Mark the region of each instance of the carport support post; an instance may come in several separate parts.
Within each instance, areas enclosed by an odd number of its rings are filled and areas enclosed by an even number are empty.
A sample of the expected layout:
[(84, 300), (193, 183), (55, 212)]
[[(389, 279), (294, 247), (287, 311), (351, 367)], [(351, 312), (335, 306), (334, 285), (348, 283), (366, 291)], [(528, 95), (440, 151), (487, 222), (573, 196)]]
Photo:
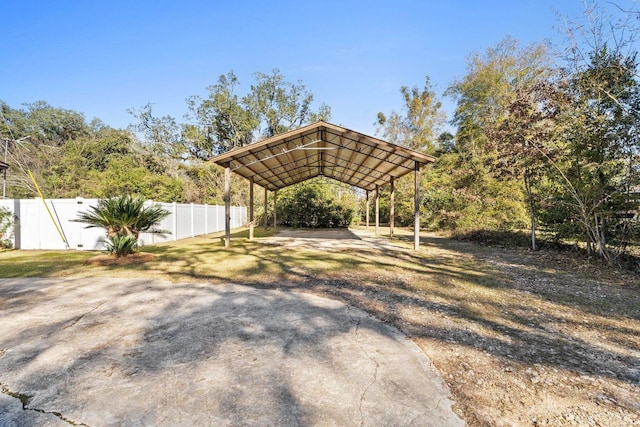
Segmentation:
[(420, 165), (416, 160), (415, 164), (414, 177), (414, 250), (418, 251), (420, 236), (419, 238), (420, 224), (420, 218), (419, 214), (420, 202)]
[(265, 229), (266, 228), (268, 228), (268, 215), (267, 217), (268, 211), (268, 191), (267, 187), (264, 187), (264, 218), (263, 220)]
[(249, 240), (253, 240), (254, 234), (254, 178), (250, 176), (249, 181), (249, 223)]
[(277, 228), (277, 195), (278, 191), (276, 189), (274, 192), (273, 212), (273, 222), (274, 232)]
[(225, 168), (225, 182), (224, 191), (225, 213), (225, 248), (230, 248), (230, 220), (231, 216), (230, 201), (230, 167), (228, 164)]
[(366, 228), (367, 232), (369, 230), (370, 216), (370, 207), (369, 194), (369, 190), (366, 190)]
[(376, 185), (375, 194), (375, 235), (377, 236), (379, 233), (379, 187), (380, 186)]
[(395, 215), (394, 210), (395, 188), (394, 178), (393, 175), (390, 179), (390, 207), (389, 218), (390, 234), (390, 238), (393, 238), (394, 234), (394, 217)]

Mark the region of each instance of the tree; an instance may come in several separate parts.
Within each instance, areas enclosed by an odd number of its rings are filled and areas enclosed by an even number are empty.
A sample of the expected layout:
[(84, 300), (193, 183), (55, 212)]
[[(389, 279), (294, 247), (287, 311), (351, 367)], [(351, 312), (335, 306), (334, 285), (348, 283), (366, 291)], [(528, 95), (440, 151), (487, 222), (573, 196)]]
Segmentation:
[(1, 113), (0, 118), (6, 126), (0, 126), (0, 135), (15, 138), (29, 137), (32, 144), (37, 145), (42, 144), (63, 145), (66, 141), (88, 135), (92, 130), (81, 113), (71, 110), (53, 107), (44, 101), (24, 104), (25, 109), (15, 110), (0, 100)]
[(449, 132), (445, 131), (440, 134), (437, 139), (437, 149), (435, 154), (437, 155), (450, 153), (455, 151), (456, 149), (455, 136)]
[(475, 230), (479, 229), (500, 230), (519, 229), (526, 226), (527, 217), (520, 184), (515, 180), (496, 177), (490, 170), (482, 157), (463, 152), (453, 152), (441, 155), (431, 167), (425, 168), (422, 177), (421, 203), (425, 210), (424, 214), (425, 224), (432, 228), (456, 230)]
[[(378, 131), (382, 137), (392, 143), (433, 155), (440, 147), (437, 135), (445, 120), (445, 115), (441, 110), (441, 104), (431, 86), (430, 78), (426, 76), (423, 88), (403, 86), (399, 89), (404, 102), (401, 112), (392, 111), (388, 117), (382, 112), (377, 114)], [(414, 220), (413, 182), (411, 177), (404, 177), (395, 181), (394, 219), (398, 225), (411, 225)], [(390, 210), (388, 202), (390, 191), (389, 186), (383, 186), (381, 190), (380, 211), (381, 218), (389, 218)]]
[(19, 109), (12, 108), (0, 100), (0, 136), (9, 139), (8, 150), (8, 162), (11, 166), (11, 172), (8, 176), (7, 190), (10, 197), (32, 197), (36, 192), (34, 186), (26, 171), (31, 170), (38, 179), (56, 164), (57, 152), (69, 141), (91, 135), (94, 130), (86, 123), (83, 115), (75, 111), (53, 107), (43, 101), (27, 104), (23, 104), (25, 108)]
[(196, 124), (185, 124), (183, 131), (185, 145), (193, 155), (201, 159), (206, 160), (212, 156), (225, 152), (231, 149), (251, 143), (254, 139), (254, 134), (259, 124), (259, 119), (251, 110), (242, 105), (241, 101), (235, 91), (240, 82), (232, 71), (220, 76), (217, 83), (208, 87), (209, 95), (206, 100), (194, 95), (187, 100), (189, 112), (187, 117)]
[(494, 171), (500, 175), (522, 180), (525, 188), (530, 219), (531, 249), (537, 251), (536, 234), (536, 204), (534, 189), (537, 180), (544, 175), (551, 151), (549, 147), (549, 141), (553, 139), (553, 134), (556, 128), (557, 109), (552, 106), (552, 98), (557, 96), (556, 91), (552, 84), (544, 80), (540, 80), (529, 87), (516, 88), (515, 99), (507, 106), (505, 119), (491, 132), (492, 138), (487, 145), (496, 149), (497, 155), (493, 163)]
[(637, 164), (639, 151), (637, 128), (640, 117), (640, 83), (637, 79), (637, 61), (635, 52), (628, 56), (603, 44), (600, 49), (589, 53), (589, 63), (567, 76), (562, 88), (566, 95), (559, 122), (560, 137), (556, 146), (562, 157), (553, 164), (561, 192), (554, 194), (556, 212), (563, 208), (564, 215), (555, 215), (563, 223), (574, 222), (580, 226), (589, 251), (594, 251), (601, 257), (611, 263), (624, 252), (638, 224), (628, 214), (639, 209), (636, 191), (639, 180)]
[(524, 186), (529, 207), (532, 248), (536, 248), (536, 229), (535, 204), (533, 187), (540, 156), (537, 147), (546, 136), (548, 125), (544, 125), (544, 112), (540, 110), (540, 92), (551, 75), (551, 57), (547, 44), (531, 44), (521, 49), (513, 38), (505, 38), (496, 46), (483, 53), (474, 53), (469, 58), (467, 75), (452, 85), (446, 92), (458, 102), (453, 121), (458, 127), (456, 149), (473, 157), (469, 170), (479, 170), (478, 160), (484, 164), (486, 171), (505, 185), (508, 180), (522, 180)]
[(153, 114), (153, 105), (149, 102), (139, 110), (129, 108), (128, 112), (139, 122), (129, 127), (132, 133), (139, 133), (144, 137), (143, 142), (153, 153), (175, 159), (184, 159), (189, 156), (185, 153), (185, 145), (182, 138), (182, 126), (177, 123), (176, 119), (168, 115), (158, 117)]
[[(620, 20), (606, 14), (596, 2), (585, 2), (584, 23), (567, 20), (571, 26), (567, 30), (569, 43), (560, 77), (553, 82), (554, 87), (532, 104), (538, 108), (542, 107), (553, 114), (554, 129), (533, 145), (546, 161), (547, 170), (539, 188), (545, 196), (541, 201), (540, 218), (555, 231), (556, 239), (573, 238), (586, 243), (588, 253), (595, 252), (609, 263), (613, 263), (626, 249), (627, 244), (635, 238), (638, 222), (634, 217), (639, 208), (636, 190), (640, 182), (638, 172), (638, 134), (637, 127), (640, 110), (640, 87), (638, 78), (635, 42), (639, 28), (627, 12)], [(515, 120), (517, 128), (522, 121)], [(545, 121), (535, 120), (531, 123), (541, 123)]]
[(318, 112), (313, 112), (311, 106), (313, 99), (313, 95), (300, 80), (295, 83), (286, 81), (278, 69), (273, 69), (271, 75), (259, 72), (255, 74), (256, 83), (252, 85), (249, 94), (242, 100), (250, 112), (260, 120), (262, 137), (270, 137), (294, 129), (313, 121), (330, 119), (330, 108), (323, 103)]
[(185, 116), (187, 122), (179, 123), (171, 116), (158, 117), (154, 115), (150, 103), (138, 111), (131, 109), (130, 113), (139, 121), (131, 130), (141, 133), (155, 152), (183, 160), (206, 161), (215, 156), (237, 147), (249, 144), (260, 137), (269, 137), (298, 127), (313, 121), (330, 119), (330, 108), (322, 103), (318, 111), (314, 111), (311, 107), (313, 96), (300, 81), (294, 83), (286, 81), (280, 71), (275, 69), (271, 75), (259, 72), (255, 74), (256, 83), (250, 86), (250, 91), (241, 98), (236, 92), (241, 83), (232, 71), (219, 77), (217, 83), (208, 87), (208, 97), (192, 96), (187, 99), (188, 112)]
[[(196, 203), (224, 204), (224, 169), (215, 164), (210, 162), (200, 164), (188, 165), (182, 165), (182, 172), (188, 179), (185, 185), (182, 195), (183, 202)], [(247, 180), (235, 174), (231, 174), (230, 186), (231, 200), (231, 205), (248, 205), (248, 189)]]
[[(84, 116), (72, 111), (51, 107), (43, 101), (35, 104), (27, 104), (27, 109), (14, 109), (1, 102), (0, 134), (7, 135), (8, 161), (11, 166), (7, 184), (7, 195), (13, 198), (31, 198), (37, 193), (28, 171), (32, 172), (46, 197), (95, 197), (102, 198), (131, 193), (162, 201), (181, 201), (183, 188), (188, 179), (180, 174), (169, 156), (154, 150), (151, 145), (142, 145), (126, 130), (114, 129), (95, 119), (89, 124), (77, 122)], [(60, 120), (55, 127), (54, 120), (57, 116)], [(63, 141), (61, 134), (69, 138)]]
[(404, 100), (403, 115), (392, 110), (388, 119), (382, 112), (378, 113), (378, 122), (383, 137), (390, 142), (434, 155), (438, 146), (438, 132), (445, 120), (445, 114), (440, 110), (441, 105), (432, 89), (429, 77), (427, 76), (422, 90), (415, 86), (411, 88), (403, 85), (400, 90)]
[(542, 44), (533, 44), (520, 48), (516, 40), (507, 37), (495, 46), (481, 53), (476, 52), (469, 57), (467, 74), (460, 80), (453, 83), (445, 93), (450, 96), (458, 103), (452, 122), (457, 128), (457, 149), (479, 154), (484, 154), (485, 145), (490, 141), (492, 132), (507, 116), (507, 108), (514, 100), (519, 89), (529, 88), (548, 75), (550, 58), (548, 45)]
[(158, 205), (145, 206), (145, 198), (127, 195), (100, 200), (97, 206), (79, 214), (77, 221), (89, 224), (86, 228), (98, 227), (106, 229), (108, 251), (117, 256), (125, 256), (135, 251), (140, 232), (166, 234), (166, 232), (155, 228), (159, 222), (168, 216), (169, 212)]

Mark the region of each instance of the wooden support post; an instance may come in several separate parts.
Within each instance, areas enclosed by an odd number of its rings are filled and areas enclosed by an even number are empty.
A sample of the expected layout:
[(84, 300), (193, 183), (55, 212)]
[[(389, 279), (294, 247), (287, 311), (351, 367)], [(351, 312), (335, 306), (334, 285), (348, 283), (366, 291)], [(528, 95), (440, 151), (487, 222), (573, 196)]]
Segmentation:
[(273, 211), (273, 222), (274, 232), (277, 228), (277, 195), (278, 191), (276, 189), (274, 192)]
[(379, 187), (380, 186), (376, 185), (375, 194), (375, 235), (377, 236), (379, 233)]
[(268, 228), (268, 191), (266, 187), (264, 187), (264, 216), (263, 220), (265, 229), (266, 228)]
[(369, 194), (369, 190), (366, 190), (366, 228), (367, 232), (369, 230), (370, 218), (370, 205)]
[(231, 217), (230, 200), (230, 167), (228, 164), (225, 170), (225, 182), (224, 191), (225, 213), (225, 248), (230, 248), (230, 221)]
[(249, 236), (249, 240), (253, 240), (254, 236), (254, 178), (250, 176), (249, 181)]
[(391, 240), (394, 236), (394, 221), (395, 211), (394, 207), (395, 191), (395, 185), (394, 178), (393, 175), (390, 179), (390, 207), (389, 216), (390, 236)]
[(420, 228), (420, 217), (419, 213), (420, 209), (420, 165), (416, 160), (415, 164), (414, 177), (414, 250), (419, 250), (420, 234), (419, 236)]

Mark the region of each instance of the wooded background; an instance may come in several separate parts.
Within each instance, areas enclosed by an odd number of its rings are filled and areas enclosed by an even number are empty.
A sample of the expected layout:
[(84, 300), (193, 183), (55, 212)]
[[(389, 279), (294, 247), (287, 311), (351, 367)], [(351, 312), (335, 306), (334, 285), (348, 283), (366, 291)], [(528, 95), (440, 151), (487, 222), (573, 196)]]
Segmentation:
[[(638, 228), (638, 125), (640, 98), (636, 44), (638, 15), (634, 12), (625, 13), (622, 20), (605, 16), (595, 3), (586, 4), (584, 25), (567, 23), (567, 50), (555, 51), (545, 42), (523, 45), (508, 37), (488, 49), (469, 54), (466, 74), (453, 82), (443, 95), (456, 101), (454, 117), (447, 118), (427, 75), (423, 86), (399, 88), (405, 107), (400, 111), (382, 111), (371, 120), (378, 123), (378, 137), (439, 157), (435, 164), (423, 170), (421, 185), (423, 226), (433, 229), (462, 230), (531, 230), (531, 247), (536, 248), (536, 229), (559, 241), (575, 241), (611, 263), (636, 244)], [(220, 76), (204, 95), (187, 98), (184, 120), (156, 114), (151, 104), (130, 110), (133, 124), (126, 129), (114, 129), (95, 119), (88, 122), (82, 113), (37, 102), (14, 107), (0, 101), (0, 132), (8, 165), (7, 198), (34, 198), (36, 190), (26, 171), (31, 170), (48, 198), (101, 198), (131, 193), (162, 202), (223, 204), (223, 172), (218, 166), (207, 162), (212, 156), (321, 119), (331, 120), (330, 106), (314, 106), (313, 95), (302, 82), (289, 82), (277, 68), (269, 73), (257, 72), (249, 85), (242, 85), (232, 71)], [(288, 225), (318, 225), (318, 220), (305, 224), (299, 215), (312, 209), (332, 209), (341, 219), (331, 220), (336, 224), (363, 218), (364, 203), (361, 191), (318, 178), (282, 192), (283, 202), (278, 218)], [(413, 217), (413, 186), (408, 178), (396, 181), (396, 224), (410, 224)], [(232, 205), (248, 205), (248, 183), (234, 176), (232, 184)], [(388, 217), (386, 188), (382, 188), (381, 221)], [(258, 216), (263, 204), (257, 203)]]

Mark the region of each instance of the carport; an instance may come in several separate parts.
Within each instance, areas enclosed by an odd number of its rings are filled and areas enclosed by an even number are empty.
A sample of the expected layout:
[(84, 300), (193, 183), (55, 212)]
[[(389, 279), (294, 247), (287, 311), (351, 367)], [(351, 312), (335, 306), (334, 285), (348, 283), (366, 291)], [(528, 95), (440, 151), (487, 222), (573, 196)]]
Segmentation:
[(420, 225), (419, 200), (420, 167), (433, 162), (435, 158), (389, 142), (322, 121), (313, 124), (229, 151), (213, 158), (213, 162), (225, 168), (225, 247), (230, 247), (230, 174), (233, 172), (249, 180), (249, 199), (250, 240), (253, 238), (254, 216), (254, 184), (264, 188), (266, 213), (267, 191), (274, 192), (274, 227), (277, 220), (276, 216), (277, 194), (278, 190), (321, 175), (366, 191), (366, 222), (369, 226), (369, 193), (374, 192), (375, 208), (375, 232), (379, 232), (379, 208), (380, 186), (390, 184), (390, 204), (389, 223), (391, 237), (394, 229), (394, 180), (414, 172), (414, 248), (418, 250)]

